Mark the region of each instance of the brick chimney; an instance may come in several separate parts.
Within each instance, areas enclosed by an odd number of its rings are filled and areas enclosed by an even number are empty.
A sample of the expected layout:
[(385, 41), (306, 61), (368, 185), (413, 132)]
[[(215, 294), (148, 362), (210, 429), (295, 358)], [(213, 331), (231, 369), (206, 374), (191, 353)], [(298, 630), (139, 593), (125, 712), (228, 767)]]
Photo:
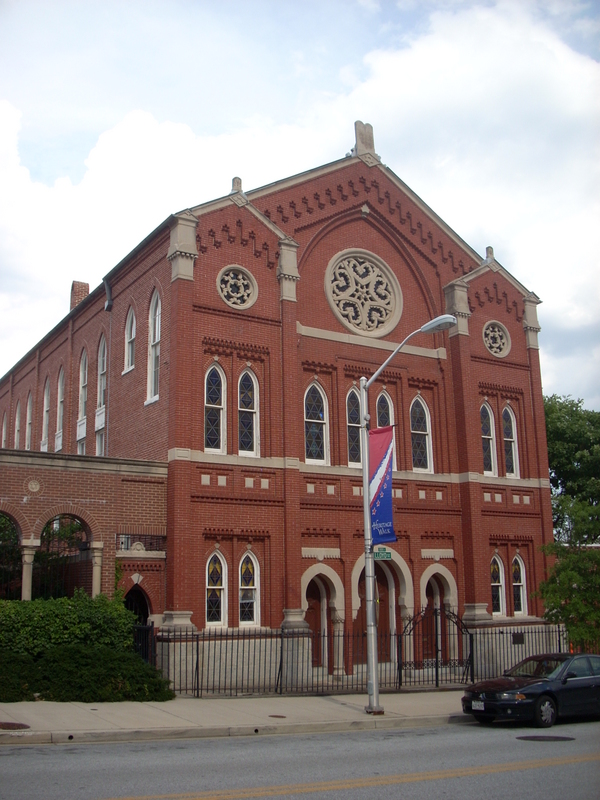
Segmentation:
[(73, 281), (71, 289), (70, 310), (72, 310), (89, 295), (89, 283), (86, 283), (77, 281)]

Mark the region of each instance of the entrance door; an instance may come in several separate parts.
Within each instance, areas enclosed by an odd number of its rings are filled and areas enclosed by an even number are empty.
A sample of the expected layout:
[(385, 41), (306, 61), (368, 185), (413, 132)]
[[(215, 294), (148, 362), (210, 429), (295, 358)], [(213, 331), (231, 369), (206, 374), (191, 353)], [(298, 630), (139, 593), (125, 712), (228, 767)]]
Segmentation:
[(149, 613), (148, 603), (144, 593), (137, 585), (131, 588), (125, 597), (125, 605), (127, 609), (133, 611), (136, 615), (138, 619), (138, 623), (145, 625), (147, 624)]
[(315, 580), (311, 580), (307, 588), (306, 595), (308, 606), (305, 615), (305, 620), (313, 633), (312, 662), (313, 667), (327, 666), (327, 647), (329, 626), (329, 619), (327, 597), (327, 589), (318, 585)]
[[(391, 657), (390, 614), (390, 598), (388, 578), (381, 566), (375, 563), (375, 606), (378, 641), (378, 660), (382, 662), (389, 661)], [(366, 636), (367, 627), (366, 612), (366, 600), (365, 573), (363, 569), (359, 580), (358, 591), (361, 602), (357, 616), (353, 624), (354, 638), (357, 650), (355, 659), (355, 663), (366, 663), (367, 659)]]

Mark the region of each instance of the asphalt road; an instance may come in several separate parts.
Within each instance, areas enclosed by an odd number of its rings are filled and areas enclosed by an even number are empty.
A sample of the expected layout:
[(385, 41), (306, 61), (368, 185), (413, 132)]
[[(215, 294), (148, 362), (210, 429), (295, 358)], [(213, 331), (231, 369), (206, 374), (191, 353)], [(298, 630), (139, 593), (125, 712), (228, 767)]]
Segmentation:
[[(313, 797), (325, 800), (368, 800), (444, 798), (474, 800), (514, 797), (549, 800), (597, 800), (600, 795), (600, 721), (560, 724), (545, 732), (514, 724), (485, 727), (468, 724), (420, 729), (326, 734), (89, 745), (51, 745), (0, 748), (0, 800), (105, 800), (109, 798), (229, 800), (269, 797)], [(521, 737), (543, 737), (535, 741)]]

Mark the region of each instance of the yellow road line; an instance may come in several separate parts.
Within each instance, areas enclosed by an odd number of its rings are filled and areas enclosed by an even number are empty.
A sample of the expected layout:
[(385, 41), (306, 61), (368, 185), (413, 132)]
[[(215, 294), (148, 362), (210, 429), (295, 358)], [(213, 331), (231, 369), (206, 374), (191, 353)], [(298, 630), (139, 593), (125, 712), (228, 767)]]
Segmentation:
[(246, 800), (246, 798), (257, 798), (344, 790), (448, 779), (512, 772), (596, 761), (600, 761), (600, 754), (591, 754), (578, 756), (562, 757), (487, 765), (421, 772), (319, 782), (243, 788), (215, 791), (156, 795), (134, 796), (123, 798), (113, 798), (110, 800)]

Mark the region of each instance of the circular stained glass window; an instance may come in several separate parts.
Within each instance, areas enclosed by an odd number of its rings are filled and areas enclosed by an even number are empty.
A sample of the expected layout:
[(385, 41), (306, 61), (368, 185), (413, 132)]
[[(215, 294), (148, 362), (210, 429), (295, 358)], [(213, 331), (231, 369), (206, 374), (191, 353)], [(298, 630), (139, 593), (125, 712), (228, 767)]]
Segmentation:
[(367, 251), (354, 249), (340, 252), (329, 262), (325, 275), (325, 290), (328, 301), (335, 315), (344, 326), (356, 333), (374, 337), (382, 337), (391, 332), (399, 322), (402, 311), (402, 292), (396, 276), (387, 264), (377, 256)]
[(217, 277), (217, 288), (220, 295), (225, 302), (231, 307), (247, 309), (255, 303), (258, 295), (258, 287), (256, 281), (250, 272), (240, 266), (232, 265), (222, 269)]
[(510, 352), (511, 342), (509, 334), (506, 328), (496, 321), (490, 321), (485, 326), (483, 330), (483, 337), (484, 343), (489, 352), (495, 356), (501, 358), (506, 356)]

